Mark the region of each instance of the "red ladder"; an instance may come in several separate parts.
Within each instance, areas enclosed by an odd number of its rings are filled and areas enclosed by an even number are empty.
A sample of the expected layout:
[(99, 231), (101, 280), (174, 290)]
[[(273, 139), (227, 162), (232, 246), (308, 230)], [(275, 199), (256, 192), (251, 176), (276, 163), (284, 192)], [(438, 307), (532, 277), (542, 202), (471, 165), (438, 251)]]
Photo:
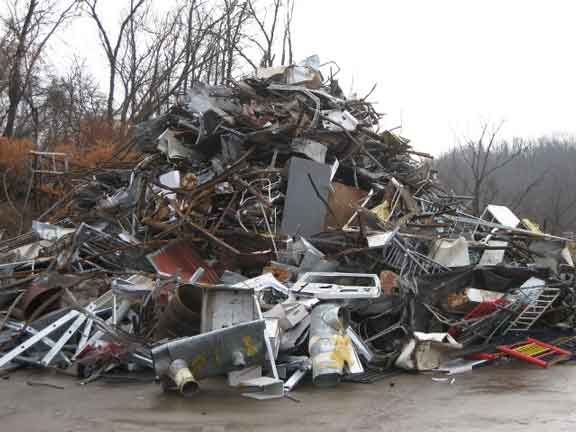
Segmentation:
[(571, 352), (558, 347), (532, 338), (529, 338), (522, 342), (511, 345), (502, 345), (497, 347), (498, 351), (502, 352), (519, 359), (536, 365), (541, 367), (546, 368), (560, 361), (568, 359), (572, 356)]

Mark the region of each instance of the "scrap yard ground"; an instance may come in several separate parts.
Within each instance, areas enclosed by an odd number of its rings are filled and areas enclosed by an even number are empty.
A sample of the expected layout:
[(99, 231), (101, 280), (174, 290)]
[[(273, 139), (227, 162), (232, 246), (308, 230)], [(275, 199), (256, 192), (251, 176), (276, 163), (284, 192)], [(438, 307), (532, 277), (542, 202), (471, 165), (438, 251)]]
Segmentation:
[[(576, 91), (568, 65), (558, 66), (560, 41), (576, 34), (541, 40), (540, 20), (563, 30), (547, 3), (531, 14), (523, 4), (507, 10), (498, 4), (483, 14), (451, 7), (446, 26), (429, 18), (447, 12), (413, 5), (408, 14), (378, 11), (375, 5), (401, 2), (331, 2), (288, 0), (0, 0), (0, 107), (0, 432), (301, 432), (364, 431), (517, 432), (576, 431), (576, 173), (576, 138), (571, 101)], [(507, 73), (475, 67), (484, 52)], [(487, 24), (503, 34), (478, 31)], [(541, 64), (533, 78), (523, 72)], [(523, 104), (528, 86), (533, 104)], [(395, 17), (382, 26), (380, 17)]]
[[(576, 420), (575, 406), (576, 396), (572, 384), (576, 378), (576, 369), (572, 364), (558, 365), (550, 369), (535, 368), (517, 363), (477, 369), (473, 372), (456, 376), (453, 384), (432, 382), (430, 375), (403, 374), (371, 385), (345, 384), (333, 389), (318, 389), (307, 383), (291, 394), (299, 403), (286, 398), (255, 403), (230, 391), (221, 380), (203, 382), (203, 391), (191, 399), (184, 399), (175, 394), (163, 393), (159, 387), (149, 384), (112, 385), (97, 382), (84, 386), (78, 385), (74, 379), (31, 370), (15, 373), (0, 385), (0, 430), (25, 432), (62, 431), (96, 432), (167, 431), (205, 432), (256, 431), (400, 431), (574, 431)], [(57, 384), (65, 389), (28, 385), (27, 381)]]

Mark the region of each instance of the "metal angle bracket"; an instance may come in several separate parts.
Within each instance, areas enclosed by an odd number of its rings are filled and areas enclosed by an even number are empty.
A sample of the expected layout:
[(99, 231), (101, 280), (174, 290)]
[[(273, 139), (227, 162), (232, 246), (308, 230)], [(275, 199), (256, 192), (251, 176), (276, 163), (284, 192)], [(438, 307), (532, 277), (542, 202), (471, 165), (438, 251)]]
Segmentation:
[[(78, 330), (83, 323), (87, 320), (87, 315), (80, 314), (45, 356), (41, 359), (41, 364), (45, 366), (49, 365), (57, 354)], [(92, 313), (108, 304), (113, 297), (112, 290), (108, 291), (85, 308), (88, 313)]]
[(311, 369), (311, 365), (310, 364), (308, 368), (299, 369), (292, 374), (289, 379), (285, 381), (284, 386), (284, 392), (288, 392), (292, 391), (297, 384), (306, 376)]
[[(131, 304), (129, 300), (125, 299), (118, 305), (114, 305), (113, 310), (112, 316), (108, 318), (105, 322), (107, 324), (117, 325), (115, 324), (123, 319), (130, 309)], [(89, 345), (94, 345), (98, 341), (104, 336), (105, 332), (104, 330), (97, 330), (91, 337), (84, 339), (86, 332), (86, 328), (85, 330), (81, 342), (78, 346), (76, 352), (73, 357), (73, 360), (77, 359), (84, 349)], [(93, 324), (89, 321), (87, 325), (90, 325), (90, 331)], [(113, 297), (115, 298), (115, 294)]]
[(32, 336), (25, 341), (0, 358), (0, 368), (4, 366), (17, 357), (29, 349), (44, 338), (80, 315), (80, 311), (72, 310), (65, 315), (43, 329), (33, 336)]
[(372, 361), (375, 356), (374, 352), (371, 349), (354, 330), (350, 326), (346, 330), (346, 334), (350, 339), (352, 343), (358, 354), (362, 356), (368, 363)]
[(74, 354), (74, 358), (75, 358), (79, 355), (82, 350), (86, 345), (91, 334), (94, 322), (94, 320), (92, 319), (88, 319), (82, 331), (82, 334), (76, 350)]
[(256, 390), (250, 392), (242, 393), (242, 396), (254, 399), (261, 400), (280, 398), (284, 397), (284, 382), (280, 379), (268, 377), (261, 377), (244, 381), (240, 383), (240, 386), (250, 388)]
[(47, 366), (51, 363), (54, 358), (62, 349), (66, 343), (74, 334), (86, 319), (86, 316), (79, 314), (76, 319), (65, 332), (49, 351), (42, 359), (40, 362), (43, 366)]
[[(36, 335), (40, 331), (30, 326), (27, 326), (23, 323), (8, 321), (5, 325), (8, 329), (19, 331), (23, 331), (27, 333), (32, 336)], [(45, 337), (40, 341), (50, 348), (55, 346), (56, 342), (49, 337)], [(57, 353), (67, 364), (71, 364), (71, 360), (62, 352)]]

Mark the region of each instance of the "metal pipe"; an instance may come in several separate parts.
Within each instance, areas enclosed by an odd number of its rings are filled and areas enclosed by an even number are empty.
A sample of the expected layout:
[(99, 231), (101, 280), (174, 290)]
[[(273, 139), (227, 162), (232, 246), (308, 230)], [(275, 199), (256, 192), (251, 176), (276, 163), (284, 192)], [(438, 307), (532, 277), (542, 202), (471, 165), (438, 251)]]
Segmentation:
[(345, 336), (344, 329), (339, 317), (339, 313), (340, 305), (333, 303), (323, 303), (315, 307), (312, 312), (311, 318), (309, 348), (309, 352), (312, 363), (313, 382), (316, 386), (323, 387), (329, 387), (336, 386), (340, 381), (345, 362), (349, 361), (350, 353), (350, 345), (349, 338)]
[(185, 360), (181, 359), (175, 359), (170, 365), (168, 371), (168, 376), (176, 386), (177, 390), (185, 397), (191, 397), (199, 391), (199, 386), (188, 366)]

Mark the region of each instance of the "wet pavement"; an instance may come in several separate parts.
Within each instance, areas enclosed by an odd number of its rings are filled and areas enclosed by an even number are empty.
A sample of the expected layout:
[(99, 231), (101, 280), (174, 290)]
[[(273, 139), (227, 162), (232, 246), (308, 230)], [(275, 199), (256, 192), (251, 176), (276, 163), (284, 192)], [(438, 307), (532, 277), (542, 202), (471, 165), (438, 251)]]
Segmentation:
[[(183, 399), (176, 395), (164, 395), (158, 385), (137, 383), (123, 384), (93, 383), (80, 386), (75, 379), (38, 371), (21, 371), (0, 382), (0, 430), (17, 432), (66, 431), (177, 431), (200, 432), (247, 431), (390, 431), (574, 431), (576, 426), (576, 392), (572, 389), (576, 378), (576, 365), (558, 365), (548, 370), (514, 363), (480, 369), (456, 376), (454, 383), (434, 382), (431, 375), (399, 375), (374, 384), (344, 384), (332, 389), (316, 389), (308, 383), (291, 393), (295, 400), (285, 399), (258, 402), (244, 398), (225, 386), (223, 381), (202, 382), (202, 392), (193, 399)], [(65, 389), (28, 385), (28, 381), (55, 384)]]

